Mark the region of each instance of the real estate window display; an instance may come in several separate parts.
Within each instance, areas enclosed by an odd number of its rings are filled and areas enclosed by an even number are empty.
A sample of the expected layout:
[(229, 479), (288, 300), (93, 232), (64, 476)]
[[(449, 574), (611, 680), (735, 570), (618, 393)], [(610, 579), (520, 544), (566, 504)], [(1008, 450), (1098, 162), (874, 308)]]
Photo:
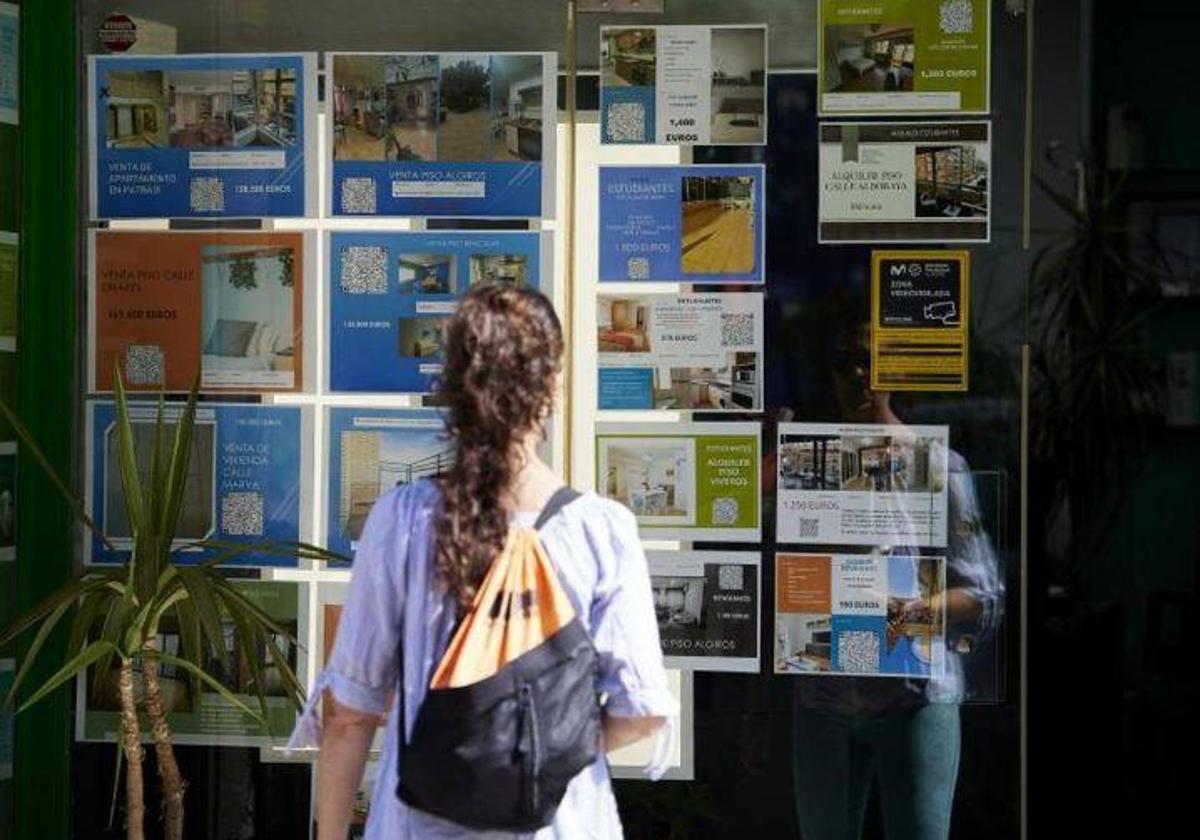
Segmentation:
[[(798, 323), (786, 310), (798, 301), (808, 308), (829, 309), (829, 301), (843, 294), (830, 277), (815, 278), (800, 266), (822, 264), (824, 275), (840, 272), (843, 279), (860, 271), (860, 261), (846, 249), (828, 249), (806, 244), (811, 234), (803, 234), (804, 244), (788, 243), (798, 229), (813, 232), (816, 224), (804, 225), (812, 210), (801, 209), (791, 194), (806, 183), (807, 139), (796, 144), (787, 126), (810, 125), (815, 135), (815, 114), (798, 103), (811, 93), (812, 72), (786, 73), (772, 71), (766, 83), (766, 95), (771, 135), (763, 151), (696, 150), (696, 160), (733, 161), (765, 160), (771, 168), (767, 182), (768, 220), (767, 245), (768, 341), (760, 375), (766, 402), (766, 415), (747, 415), (747, 419), (765, 419), (767, 428), (776, 419), (837, 420), (826, 408), (818, 407), (822, 397), (781, 398), (815, 385), (811, 359), (799, 364), (793, 351), (777, 338), (794, 332)], [(794, 824), (791, 808), (778, 800), (766, 807), (765, 795), (740, 789), (733, 782), (731, 767), (720, 767), (716, 746), (724, 743), (738, 759), (739, 772), (762, 777), (762, 788), (791, 798), (792, 770), (786, 766), (791, 748), (764, 748), (763, 734), (788, 728), (798, 719), (785, 701), (794, 688), (785, 678), (768, 679), (767, 643), (759, 676), (697, 675), (696, 732), (702, 733), (696, 753), (698, 783), (706, 785), (724, 803), (730, 795), (742, 798), (752, 811), (749, 824), (764, 830), (788, 832)], [(206, 145), (237, 144), (238, 132), (254, 127), (256, 141), (287, 140), (287, 83), (280, 79), (230, 79), (231, 103), (224, 109), (223, 92), (206, 92), (207, 105), (196, 102), (194, 118), (180, 124), (179, 132), (207, 133)], [(334, 117), (335, 155), (369, 147), (371, 156), (385, 141), (389, 96), (347, 90), (334, 93), (333, 108), (342, 112)], [(648, 802), (662, 790), (687, 789), (689, 782), (672, 782), (651, 791), (638, 782), (618, 783), (622, 806), (631, 812), (626, 824), (632, 834), (656, 823)], [(302, 790), (305, 767), (263, 765), (249, 775), (255, 778), (255, 800), (273, 800), (272, 786)], [(165, 114), (160, 118), (151, 111), (136, 116), (132, 109), (128, 116), (112, 118), (130, 130), (114, 133), (127, 138), (172, 131)], [(770, 643), (773, 580), (766, 572), (771, 563), (771, 522), (764, 521), (762, 546), (746, 546), (764, 551), (763, 634)], [(894, 483), (903, 472), (884, 466), (886, 447), (878, 453), (864, 449), (867, 468), (859, 469), (849, 480)], [(738, 809), (722, 804), (716, 820), (695, 822), (697, 835), (726, 836)], [(403, 106), (418, 124), (423, 108), (432, 108), (434, 97), (417, 86), (402, 93)], [(955, 201), (962, 194), (964, 179), (947, 164), (934, 163), (931, 178), (939, 185), (949, 183)], [(940, 409), (914, 402), (914, 420), (941, 422)], [(764, 466), (764, 516), (773, 517), (774, 505), (769, 502), (775, 471)], [(514, 153), (507, 128), (497, 134), (495, 146), (508, 154), (520, 154), (522, 143), (519, 132)], [(827, 454), (820, 464), (799, 463), (797, 475), (814, 477), (822, 465), (826, 477), (832, 473)], [(193, 748), (210, 754), (196, 761), (209, 766), (231, 760), (218, 749)], [(407, 133), (394, 145), (397, 150), (422, 148), (419, 136)], [(746, 22), (770, 21), (770, 9), (746, 9)], [(505, 276), (515, 269), (496, 264), (478, 269), (489, 276)], [(813, 354), (859, 354), (859, 348), (830, 351), (826, 345)], [(972, 527), (986, 529), (987, 512), (981, 512)], [(438, 283), (431, 277), (418, 275), (414, 269), (413, 283)], [(832, 388), (822, 384), (813, 390), (827, 399)], [(423, 346), (419, 335), (409, 343), (417, 355)], [(860, 307), (851, 304), (844, 316), (854, 317)], [(530, 109), (544, 105), (527, 105), (521, 119), (529, 119)], [(716, 402), (716, 397), (695, 400), (697, 405)], [(766, 460), (775, 457), (769, 445), (763, 453)], [(680, 805), (677, 813), (689, 815), (688, 806)], [(404, 44), (405, 48), (419, 49), (421, 44)], [(903, 51), (895, 58), (903, 68)], [(851, 466), (843, 460), (842, 473)], [(719, 199), (736, 202), (736, 196)], [(688, 191), (704, 189), (695, 184)], [(279, 777), (291, 779), (279, 785)]]

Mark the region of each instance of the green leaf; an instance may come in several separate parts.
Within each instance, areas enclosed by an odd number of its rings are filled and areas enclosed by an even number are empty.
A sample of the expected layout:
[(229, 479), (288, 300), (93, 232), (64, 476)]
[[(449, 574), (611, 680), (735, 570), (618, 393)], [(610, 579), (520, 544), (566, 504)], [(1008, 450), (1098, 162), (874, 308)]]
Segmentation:
[[(178, 619), (183, 657), (195, 663), (207, 663), (207, 653), (211, 648), (205, 645), (200, 625), (200, 620), (193, 601), (189, 597), (182, 600), (175, 605), (175, 613)], [(192, 684), (193, 697), (199, 692), (199, 681), (189, 675), (189, 680)]]
[(33, 436), (7, 404), (0, 399), (0, 413), (10, 426), (22, 444), (69, 506), (74, 516), (81, 522), (111, 550), (116, 550), (109, 539), (87, 513), (83, 502), (68, 486), (57, 473)]
[(65, 664), (62, 668), (51, 677), (18, 709), (18, 713), (22, 713), (78, 674), (85, 671), (92, 664), (102, 658), (116, 653), (116, 647), (106, 640), (97, 640), (86, 647)]
[(261, 630), (255, 623), (245, 621), (243, 615), (238, 612), (230, 612), (230, 618), (235, 627), (234, 638), (244, 664), (250, 673), (253, 688), (265, 721), (268, 716), (268, 706), (262, 676), (262, 666), (259, 652), (264, 639)]
[(125, 593), (119, 598), (113, 600), (100, 630), (100, 640), (105, 641), (112, 645), (112, 652), (104, 656), (101, 660), (94, 676), (93, 688), (98, 689), (111, 669), (111, 663), (118, 650), (118, 644), (123, 641), (129, 618), (136, 606), (131, 590), (126, 586)]
[(146, 530), (146, 523), (143, 502), (144, 497), (139, 474), (131, 420), (121, 372), (118, 364), (114, 374), (114, 385), (117, 417), (118, 463), (122, 482), (124, 501), (130, 526), (135, 539)]
[(185, 408), (177, 422), (173, 446), (165, 484), (164, 502), (159, 523), (160, 533), (174, 536), (185, 492), (191, 457), (200, 378), (198, 372), (192, 385)]
[(7, 709), (14, 700), (28, 673), (37, 661), (37, 657), (49, 636), (67, 611), (71, 609), (74, 604), (73, 599), (62, 603), (51, 612), (42, 622), (25, 655), (21, 660), (21, 664), (14, 677), (8, 696), (0, 707), (0, 710)]
[(106, 574), (88, 573), (69, 581), (30, 610), (0, 635), (0, 650), (2, 650), (63, 603), (75, 601), (82, 594), (107, 585), (110, 579)]
[(211, 582), (201, 570), (179, 567), (178, 572), (180, 582), (187, 591), (197, 615), (202, 634), (207, 637), (221, 664), (226, 668), (230, 667), (230, 654), (224, 644), (224, 635), (222, 627), (222, 615)]
[(87, 594), (79, 599), (79, 608), (73, 620), (67, 650), (72, 651), (81, 649), (87, 641), (88, 636), (95, 625), (98, 616), (109, 607), (112, 600), (118, 595), (105, 586)]
[(158, 658), (162, 663), (172, 665), (184, 670), (218, 693), (221, 697), (244, 713), (250, 716), (265, 729), (267, 729), (267, 722), (265, 718), (245, 704), (235, 695), (219, 682), (193, 663), (183, 659), (162, 653), (158, 653)]
[(151, 453), (151, 460), (148, 486), (144, 487), (144, 506), (149, 533), (160, 539), (169, 535), (161, 526), (161, 517), (166, 485), (163, 447), (165, 403), (164, 395), (160, 392), (158, 396)]

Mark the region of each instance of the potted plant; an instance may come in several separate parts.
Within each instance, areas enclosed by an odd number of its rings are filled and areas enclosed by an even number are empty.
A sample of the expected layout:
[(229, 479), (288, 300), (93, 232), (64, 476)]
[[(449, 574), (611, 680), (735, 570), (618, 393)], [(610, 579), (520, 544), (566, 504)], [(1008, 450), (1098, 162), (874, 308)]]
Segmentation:
[[(97, 685), (116, 667), (120, 720), (119, 750), (125, 765), (127, 839), (140, 840), (144, 835), (143, 735), (140, 711), (145, 714), (162, 784), (165, 836), (170, 840), (182, 840), (185, 784), (177, 765), (159, 672), (163, 665), (188, 678), (194, 693), (202, 684), (266, 728), (266, 684), (280, 682), (297, 707), (302, 706), (304, 691), (276, 640), (297, 641), (219, 571), (219, 566), (249, 552), (328, 560), (346, 560), (341, 556), (304, 543), (232, 544), (203, 541), (186, 546), (215, 552), (207, 562), (192, 566), (174, 563), (175, 530), (183, 499), (190, 458), (199, 384), (197, 377), (171, 436), (167, 432), (162, 395), (158, 400), (148, 474), (138, 462), (124, 385), (119, 368), (115, 376), (118, 459), (124, 504), (132, 532), (132, 547), (120, 568), (85, 569), (0, 633), (0, 650), (27, 634), (32, 636), (5, 703), (12, 705), (51, 633), (70, 616), (71, 625), (65, 663), (18, 707), (20, 713), (92, 667)], [(0, 409), (26, 448), (68, 502), (77, 518), (110, 547), (114, 546), (48, 462), (31, 434), (2, 400)], [(233, 624), (238, 652), (259, 700), (259, 709), (250, 708), (207, 670), (212, 662), (229, 672), (231, 659), (221, 626), (226, 619)], [(166, 621), (178, 627), (180, 642), (178, 656), (160, 649), (159, 632)]]

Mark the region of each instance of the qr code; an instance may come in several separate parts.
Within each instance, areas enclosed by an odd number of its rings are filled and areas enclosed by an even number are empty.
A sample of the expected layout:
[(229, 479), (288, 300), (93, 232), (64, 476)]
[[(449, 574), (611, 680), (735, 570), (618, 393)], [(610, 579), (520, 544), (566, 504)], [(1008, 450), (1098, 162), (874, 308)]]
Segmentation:
[(718, 576), (718, 588), (722, 591), (732, 591), (739, 592), (744, 589), (744, 578), (745, 566), (741, 565), (723, 565), (719, 567)]
[(630, 257), (627, 262), (627, 275), (630, 280), (650, 280), (650, 266), (649, 259), (645, 257)]
[(838, 670), (847, 673), (878, 673), (880, 660), (880, 637), (870, 630), (844, 630), (839, 632), (837, 641), (838, 659)]
[(387, 269), (388, 253), (386, 247), (374, 246), (345, 246), (341, 251), (340, 287), (342, 292), (353, 294), (386, 294), (388, 290)]
[(128, 345), (125, 351), (124, 372), (125, 382), (129, 385), (147, 386), (152, 385), (160, 385), (164, 383), (165, 358), (162, 346), (155, 344)]
[(969, 34), (974, 31), (973, 18), (973, 7), (972, 0), (940, 0), (939, 7), (939, 28), (942, 33), (949, 34)]
[(646, 114), (644, 105), (639, 102), (611, 103), (606, 110), (606, 128), (608, 137), (611, 142), (638, 143), (650, 142), (647, 136)]
[(224, 191), (224, 183), (220, 178), (202, 177), (190, 179), (190, 209), (195, 212), (223, 212), (225, 208)]
[(802, 540), (806, 538), (817, 539), (820, 535), (820, 518), (801, 517), (797, 521), (798, 528), (797, 535)]
[(722, 346), (729, 347), (747, 347), (754, 345), (755, 320), (753, 314), (748, 312), (727, 312), (721, 314), (721, 326)]
[(342, 183), (342, 212), (348, 214), (373, 214), (377, 212), (377, 191), (374, 179), (370, 178), (353, 177), (345, 179)]
[(224, 534), (232, 536), (262, 536), (264, 532), (264, 503), (262, 494), (257, 492), (231, 492), (222, 497), (221, 527)]
[(712, 520), (714, 525), (733, 525), (738, 521), (739, 513), (739, 504), (736, 498), (721, 497), (713, 499), (712, 508)]

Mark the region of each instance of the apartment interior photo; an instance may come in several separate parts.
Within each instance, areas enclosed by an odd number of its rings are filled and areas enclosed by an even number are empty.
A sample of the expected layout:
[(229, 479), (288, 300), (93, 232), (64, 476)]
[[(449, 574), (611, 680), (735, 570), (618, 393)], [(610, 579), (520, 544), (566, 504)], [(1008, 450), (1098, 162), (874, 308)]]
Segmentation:
[(623, 502), (638, 516), (666, 517), (682, 517), (688, 515), (693, 503), (690, 497), (691, 476), (686, 442), (639, 447), (609, 446), (607, 450), (607, 468), (606, 477), (607, 495)]
[(651, 349), (648, 333), (651, 307), (648, 302), (631, 299), (600, 297), (597, 301), (597, 328), (598, 351), (603, 353), (622, 352), (647, 352)]
[(899, 24), (831, 25), (825, 27), (826, 72), (823, 82), (826, 92), (907, 92), (913, 90), (915, 59), (914, 32), (912, 26)]

